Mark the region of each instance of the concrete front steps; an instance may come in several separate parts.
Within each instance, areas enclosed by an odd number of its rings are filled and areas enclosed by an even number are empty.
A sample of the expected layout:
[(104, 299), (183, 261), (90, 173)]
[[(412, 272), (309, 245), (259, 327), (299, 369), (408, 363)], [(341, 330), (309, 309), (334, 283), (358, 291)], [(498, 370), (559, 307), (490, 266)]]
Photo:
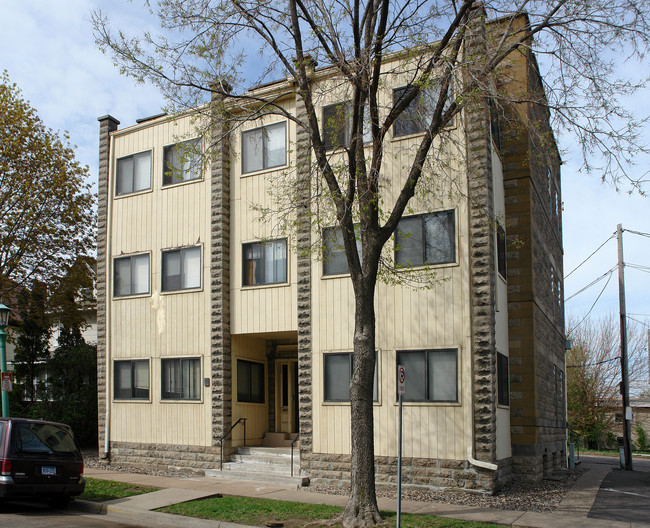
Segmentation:
[(298, 487), (308, 485), (309, 479), (301, 474), (299, 449), (294, 447), (293, 478), (291, 474), (291, 449), (286, 447), (239, 447), (237, 452), (230, 456), (230, 461), (223, 463), (223, 470), (215, 469), (207, 469), (204, 476), (224, 479), (245, 480), (292, 485)]

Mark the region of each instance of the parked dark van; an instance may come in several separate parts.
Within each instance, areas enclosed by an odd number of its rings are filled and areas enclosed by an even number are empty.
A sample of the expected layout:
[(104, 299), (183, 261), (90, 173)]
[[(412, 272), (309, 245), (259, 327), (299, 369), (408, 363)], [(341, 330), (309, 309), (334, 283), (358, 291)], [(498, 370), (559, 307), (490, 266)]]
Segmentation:
[(42, 498), (48, 501), (54, 506), (64, 506), (72, 497), (83, 493), (85, 487), (83, 459), (77, 442), (70, 427), (59, 423), (19, 418), (0, 418), (0, 498)]

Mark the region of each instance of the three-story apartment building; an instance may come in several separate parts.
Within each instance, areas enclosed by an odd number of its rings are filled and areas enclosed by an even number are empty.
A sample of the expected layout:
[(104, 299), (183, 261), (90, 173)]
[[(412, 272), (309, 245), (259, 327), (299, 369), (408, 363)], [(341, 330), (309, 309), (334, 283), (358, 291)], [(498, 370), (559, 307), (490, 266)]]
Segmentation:
[[(300, 433), (300, 466), (311, 480), (338, 481), (349, 479), (350, 433), (349, 381), (352, 358), (354, 296), (339, 235), (325, 212), (319, 222), (312, 221), (319, 201), (308, 201), (318, 183), (311, 171), (309, 140), (290, 119), (270, 114), (249, 120), (227, 135), (219, 118), (212, 118), (209, 133), (199, 132), (196, 113), (151, 118), (124, 129), (109, 115), (100, 118), (99, 232), (98, 245), (98, 348), (101, 448), (115, 461), (210, 469), (241, 445), (260, 445), (278, 433), (290, 440)], [(460, 113), (433, 149), (428, 185), (436, 192), (414, 198), (386, 251), (404, 280), (379, 283), (376, 293), (376, 363), (374, 385), (374, 424), (378, 482), (394, 482), (397, 451), (397, 365), (406, 365), (407, 389), (404, 405), (403, 476), (409, 484), (495, 490), (515, 475), (537, 478), (564, 463), (565, 439), (561, 216), (559, 157), (553, 141), (542, 144), (533, 128), (550, 133), (547, 111), (532, 101), (510, 110), (536, 125), (523, 129), (498, 120), (487, 102)], [(423, 131), (407, 113), (393, 127), (384, 149), (385, 202), (392, 202)], [(309, 205), (284, 230), (260, 213), (279, 208), (286, 182), (294, 181), (295, 198)], [(335, 88), (325, 90), (317, 111), (324, 130), (344, 120), (345, 93)], [(286, 94), (279, 101), (286, 112), (299, 117), (305, 110), (287, 80), (252, 89), (254, 95)], [(513, 69), (522, 85), (543, 93), (534, 56), (523, 50)], [(401, 93), (408, 78), (392, 69), (381, 92), (387, 106)], [(347, 139), (344, 126), (330, 130), (332, 157)], [(414, 287), (407, 274), (422, 272), (433, 287)], [(316, 73), (322, 84), (331, 81), (326, 70)], [(222, 439), (241, 418), (247, 422)]]

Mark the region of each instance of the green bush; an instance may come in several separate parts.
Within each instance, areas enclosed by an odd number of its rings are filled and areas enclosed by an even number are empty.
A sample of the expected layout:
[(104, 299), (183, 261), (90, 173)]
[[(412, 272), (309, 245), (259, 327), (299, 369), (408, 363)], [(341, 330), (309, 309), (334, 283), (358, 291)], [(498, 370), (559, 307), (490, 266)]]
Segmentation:
[(647, 435), (645, 431), (641, 425), (637, 422), (635, 429), (637, 436), (637, 446), (638, 450), (643, 451), (648, 451), (649, 447)]

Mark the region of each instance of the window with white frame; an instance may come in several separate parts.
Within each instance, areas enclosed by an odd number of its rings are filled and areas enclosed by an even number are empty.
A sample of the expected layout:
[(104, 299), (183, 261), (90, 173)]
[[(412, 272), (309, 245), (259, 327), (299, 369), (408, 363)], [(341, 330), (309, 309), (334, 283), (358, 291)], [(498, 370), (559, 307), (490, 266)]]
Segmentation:
[[(405, 366), (406, 382), (406, 393), (403, 397), (403, 401), (420, 402), (458, 402), (458, 349), (434, 349), (432, 350), (410, 350), (397, 352), (397, 365)], [(396, 384), (397, 382), (397, 368), (396, 370)]]
[(144, 294), (149, 293), (149, 254), (141, 254), (124, 257), (114, 258), (114, 285), (113, 293), (115, 297)]
[(287, 283), (287, 239), (279, 239), (271, 241), (258, 242), (243, 244), (242, 250), (243, 256), (243, 286), (249, 286), (282, 283)]
[[(343, 240), (342, 232), (339, 227), (329, 227), (323, 229), (323, 275), (332, 275), (345, 274), (349, 273), (348, 263)], [(355, 224), (355, 234), (357, 251), (361, 260), (362, 258), (362, 250), (358, 224)]]
[[(324, 401), (329, 402), (350, 402), (350, 382), (352, 374), (353, 362), (353, 354), (349, 352), (344, 353), (327, 353), (323, 355), (324, 381)], [(378, 401), (378, 371), (377, 358), (375, 355), (375, 363), (373, 387), (373, 401)]]
[(237, 398), (238, 402), (251, 403), (265, 403), (265, 388), (264, 373), (265, 369), (263, 363), (239, 359), (237, 361)]
[(201, 178), (202, 172), (202, 156), (201, 139), (197, 138), (164, 147), (164, 163), (163, 186), (194, 180)]
[[(353, 109), (351, 101), (346, 101), (323, 107), (323, 121), (322, 125), (324, 146), (329, 150), (349, 146), (351, 140)], [(364, 107), (363, 139), (364, 143), (371, 141), (370, 117), (368, 109)]]
[(150, 385), (149, 376), (149, 360), (116, 360), (114, 363), (114, 399), (134, 399), (145, 400), (149, 399), (149, 389)]
[(116, 196), (125, 195), (145, 190), (150, 189), (151, 185), (151, 151), (147, 151), (117, 159), (116, 175), (115, 192)]
[[(428, 128), (431, 123), (436, 106), (440, 97), (441, 83), (440, 79), (435, 79), (430, 86), (423, 88), (414, 98), (409, 105), (395, 121), (393, 125), (393, 136), (397, 137), (415, 134), (424, 132)], [(393, 89), (393, 101), (396, 105), (405, 95), (409, 86)], [(450, 87), (447, 98), (443, 107), (443, 112), (449, 108), (453, 92)]]
[(161, 360), (161, 398), (171, 400), (200, 400), (201, 377), (200, 358), (166, 358)]
[(286, 165), (286, 122), (280, 122), (242, 132), (242, 174)]
[(498, 405), (509, 406), (509, 358), (500, 352), (497, 352), (497, 401)]
[(449, 210), (413, 216), (404, 217), (400, 220), (395, 233), (395, 261), (397, 266), (408, 267), (456, 262), (455, 214), (453, 210)]
[(162, 251), (162, 291), (166, 292), (197, 288), (201, 288), (201, 248), (199, 246), (166, 251)]

